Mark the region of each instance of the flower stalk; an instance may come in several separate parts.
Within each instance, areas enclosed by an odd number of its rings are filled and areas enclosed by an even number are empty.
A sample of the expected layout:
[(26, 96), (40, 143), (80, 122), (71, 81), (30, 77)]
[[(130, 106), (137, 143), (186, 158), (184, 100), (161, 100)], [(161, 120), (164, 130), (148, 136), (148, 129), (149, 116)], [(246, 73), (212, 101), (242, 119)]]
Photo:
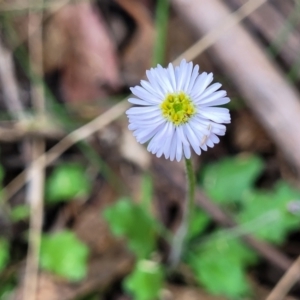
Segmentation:
[(195, 190), (195, 177), (192, 165), (191, 159), (185, 159), (186, 170), (187, 182), (187, 192), (186, 201), (184, 202), (183, 213), (181, 223), (174, 236), (173, 241), (171, 247), (171, 251), (169, 261), (171, 269), (173, 269), (177, 267), (179, 263), (186, 244), (192, 216), (194, 206)]

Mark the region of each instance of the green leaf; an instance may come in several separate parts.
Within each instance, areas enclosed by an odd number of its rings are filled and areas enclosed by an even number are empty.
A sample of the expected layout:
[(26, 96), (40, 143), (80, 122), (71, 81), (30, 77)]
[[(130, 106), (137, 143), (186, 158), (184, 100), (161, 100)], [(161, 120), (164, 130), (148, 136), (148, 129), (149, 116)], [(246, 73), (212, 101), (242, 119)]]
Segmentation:
[(87, 268), (87, 261), (89, 252), (87, 246), (77, 238), (73, 232), (65, 230), (57, 233), (45, 235), (42, 238), (40, 263), (42, 268), (46, 270), (54, 273), (71, 281), (77, 281), (81, 280), (86, 276)]
[(245, 267), (250, 264), (256, 261), (256, 255), (239, 241), (234, 239), (226, 239), (219, 237), (214, 237), (208, 242), (202, 244), (193, 254), (189, 253), (187, 260), (188, 263), (194, 272), (196, 278), (210, 293), (218, 295), (225, 295), (230, 298), (236, 298), (245, 295), (250, 291), (245, 272)]
[(0, 165), (0, 183), (2, 186), (2, 182), (4, 178), (4, 167), (3, 169), (2, 165)]
[(5, 268), (9, 260), (9, 245), (8, 241), (2, 238), (0, 238), (0, 273)]
[(300, 224), (300, 220), (299, 216), (294, 215), (288, 211), (289, 203), (300, 198), (300, 192), (292, 188), (287, 184), (283, 182), (278, 182), (273, 192), (263, 191), (253, 191), (245, 195), (244, 209), (237, 215), (237, 220), (242, 224), (250, 223), (253, 233), (253, 235), (260, 239), (279, 244), (283, 242), (291, 230), (299, 228)]
[(13, 299), (13, 291), (15, 290), (16, 286), (16, 285), (10, 282), (9, 282), (5, 284), (2, 283), (1, 287), (0, 285), (0, 300), (4, 300)]
[(162, 268), (158, 263), (151, 261), (146, 260), (142, 260), (137, 263), (135, 268), (131, 274), (125, 279), (124, 284), (125, 289), (131, 294), (134, 295), (134, 299), (139, 300), (149, 300), (158, 299), (164, 283), (164, 272)]
[(55, 169), (53, 171), (47, 181), (46, 190), (46, 197), (48, 201), (53, 203), (63, 201), (69, 201), (77, 197), (77, 198), (84, 197), (88, 196), (91, 190), (91, 185), (88, 178), (85, 174), (84, 168), (78, 164), (74, 163), (69, 163), (61, 165)]
[(235, 201), (239, 201), (243, 194), (248, 190), (252, 188), (255, 181), (263, 169), (263, 163), (260, 157), (252, 155), (245, 155), (232, 158), (226, 158), (216, 163), (210, 164), (205, 168), (202, 175), (203, 179), (203, 187), (206, 192), (211, 198), (220, 203), (230, 203)]
[(148, 175), (144, 175), (142, 179), (142, 204), (145, 210), (147, 211), (151, 211), (151, 203), (153, 194), (153, 190), (152, 181), (150, 175), (146, 174)]
[(11, 214), (11, 218), (13, 222), (17, 222), (19, 221), (28, 219), (28, 218), (30, 214), (30, 209), (28, 205), (24, 204), (23, 205), (19, 205), (15, 207), (13, 207), (10, 213)]
[(109, 224), (112, 231), (115, 235), (127, 238), (128, 242), (128, 247), (140, 258), (144, 258), (152, 252), (155, 248), (155, 221), (141, 207), (131, 201), (131, 199), (126, 198), (122, 198), (117, 202), (113, 205), (105, 209), (103, 213), (106, 220)]
[(201, 210), (197, 208), (196, 208), (192, 211), (191, 218), (190, 226), (189, 228), (188, 239), (192, 239), (200, 235), (206, 228), (210, 221), (210, 219), (208, 215), (204, 212)]

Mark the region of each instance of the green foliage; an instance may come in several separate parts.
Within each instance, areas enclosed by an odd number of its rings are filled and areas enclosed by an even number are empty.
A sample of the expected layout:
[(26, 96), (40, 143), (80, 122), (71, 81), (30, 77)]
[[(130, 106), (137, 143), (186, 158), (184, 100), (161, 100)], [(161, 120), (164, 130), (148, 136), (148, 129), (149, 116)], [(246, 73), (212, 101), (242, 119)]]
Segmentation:
[(68, 163), (59, 166), (54, 169), (47, 181), (46, 188), (46, 198), (49, 202), (53, 203), (63, 201), (69, 201), (75, 198), (85, 197), (89, 195), (91, 190), (91, 185), (88, 178), (85, 174), (84, 168), (80, 165), (76, 163)]
[[(287, 184), (283, 182), (278, 182), (273, 192), (265, 191), (254, 191), (245, 195), (244, 208), (237, 217), (238, 221), (241, 223), (253, 222), (253, 235), (261, 239), (278, 244), (282, 243), (290, 231), (299, 228), (300, 224), (300, 217), (292, 214), (288, 210), (288, 204), (293, 201), (300, 198), (300, 192), (293, 189)], [(257, 220), (263, 220), (260, 222)]]
[(131, 274), (125, 279), (124, 284), (125, 289), (131, 294), (134, 295), (134, 300), (149, 300), (158, 299), (160, 292), (163, 287), (164, 279), (164, 272), (162, 268), (158, 263), (151, 261), (145, 260), (141, 260), (136, 264), (135, 268)]
[(217, 236), (202, 244), (194, 253), (189, 255), (187, 260), (200, 284), (204, 285), (209, 292), (213, 294), (222, 294), (228, 296), (226, 297), (235, 298), (247, 294), (249, 290), (244, 269), (247, 265), (256, 261), (256, 257), (255, 254), (240, 242), (233, 239), (225, 239)]
[(236, 201), (239, 201), (244, 192), (252, 188), (255, 181), (263, 168), (263, 162), (259, 157), (252, 155), (240, 156), (232, 158), (226, 158), (218, 162), (207, 165), (203, 172), (203, 188), (209, 196), (217, 202), (222, 203), (228, 203)]
[(112, 206), (106, 208), (103, 214), (110, 226), (110, 228), (115, 235), (127, 238), (128, 242), (128, 247), (140, 258), (144, 258), (148, 256), (155, 248), (155, 229), (156, 227), (155, 222), (147, 212), (140, 206), (132, 202), (131, 199), (126, 198), (122, 198)]
[(4, 170), (1, 164), (0, 167), (0, 181), (2, 186), (2, 182), (4, 177)]
[(142, 179), (142, 204), (144, 209), (149, 212), (151, 211), (151, 203), (153, 195), (153, 189), (151, 177), (149, 175), (145, 175)]
[(87, 261), (89, 252), (87, 246), (77, 238), (73, 232), (65, 230), (57, 233), (45, 235), (42, 237), (41, 252), (40, 263), (42, 268), (46, 270), (54, 273), (71, 281), (77, 281), (81, 280), (86, 276), (87, 268)]
[(25, 205), (19, 205), (13, 208), (12, 209), (10, 213), (11, 218), (13, 222), (16, 222), (28, 219), (28, 218), (30, 214), (30, 209), (28, 205), (24, 204)]
[(9, 258), (9, 242), (2, 238), (0, 238), (0, 273), (5, 268), (8, 262)]
[(3, 197), (3, 181), (5, 173), (4, 172), (4, 167), (3, 169), (2, 165), (0, 165), (0, 205), (2, 201), (1, 200)]
[(0, 290), (0, 300), (5, 300), (12, 299), (13, 291), (15, 288), (15, 284), (8, 282), (10, 283), (2, 284), (1, 283)]
[(191, 218), (192, 218), (190, 222), (190, 226), (188, 234), (188, 239), (192, 239), (195, 237), (200, 235), (206, 228), (210, 221), (210, 219), (208, 215), (201, 210), (197, 208), (195, 208), (191, 214)]
[[(193, 254), (188, 255), (187, 261), (199, 282), (211, 293), (225, 295), (231, 299), (239, 297), (249, 292), (249, 287), (246, 278), (246, 267), (256, 261), (256, 256), (253, 251), (245, 247), (237, 238), (244, 233), (251, 233), (259, 239), (278, 244), (282, 243), (291, 231), (300, 227), (299, 215), (291, 214), (288, 209), (290, 204), (300, 199), (300, 192), (292, 188), (286, 182), (278, 182), (273, 189), (268, 191), (258, 189), (253, 185), (262, 172), (263, 166), (262, 160), (256, 156), (250, 155), (223, 159), (206, 167), (202, 173), (203, 185), (206, 192), (213, 200), (225, 206), (235, 216), (238, 223), (237, 228), (212, 233), (208, 243), (201, 244)], [(238, 204), (239, 210), (232, 206), (232, 202)], [(197, 235), (197, 226), (194, 226), (194, 235)], [(203, 230), (200, 225), (198, 236)]]

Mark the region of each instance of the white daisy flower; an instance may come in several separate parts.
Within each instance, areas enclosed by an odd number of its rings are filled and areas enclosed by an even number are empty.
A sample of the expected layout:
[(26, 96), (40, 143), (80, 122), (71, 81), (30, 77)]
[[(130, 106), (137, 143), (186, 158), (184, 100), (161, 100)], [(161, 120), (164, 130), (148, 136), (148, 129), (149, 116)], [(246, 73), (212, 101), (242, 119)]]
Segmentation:
[(159, 157), (163, 155), (167, 159), (180, 161), (184, 155), (188, 160), (191, 156), (191, 147), (199, 156), (202, 150), (206, 151), (208, 147), (212, 147), (219, 142), (218, 136), (225, 135), (226, 127), (221, 123), (230, 123), (229, 109), (216, 106), (228, 103), (230, 100), (226, 95), (226, 91), (218, 90), (222, 84), (216, 83), (210, 85), (213, 80), (213, 74), (204, 72), (199, 74), (199, 65), (193, 66), (192, 62), (187, 63), (186, 60), (182, 60), (179, 66), (175, 67), (170, 63), (166, 69), (159, 65), (155, 68), (145, 71), (149, 81), (142, 80), (141, 85), (131, 88), (132, 93), (138, 98), (129, 98), (129, 102), (139, 106), (128, 109), (126, 113), (129, 119), (129, 129), (132, 130), (138, 142), (142, 144), (150, 141), (148, 145), (147, 150)]

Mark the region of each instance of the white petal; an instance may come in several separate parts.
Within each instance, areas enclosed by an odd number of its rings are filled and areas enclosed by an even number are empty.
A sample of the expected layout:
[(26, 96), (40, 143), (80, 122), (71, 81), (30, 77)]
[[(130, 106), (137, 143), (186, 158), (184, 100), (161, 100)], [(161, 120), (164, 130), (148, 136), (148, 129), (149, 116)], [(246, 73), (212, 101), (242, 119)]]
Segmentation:
[(177, 86), (177, 90), (178, 92), (182, 90), (184, 83), (185, 77), (186, 79), (187, 69), (187, 64), (185, 59), (183, 59), (180, 64), (180, 66), (176, 67), (175, 70), (175, 74)]
[(161, 130), (164, 124), (163, 123), (156, 127), (152, 127), (139, 132), (136, 131), (134, 132), (137, 140), (139, 143), (143, 144), (147, 142), (156, 134)]
[(194, 99), (195, 104), (196, 103), (199, 103), (201, 105), (203, 103), (208, 103), (215, 100), (219, 98), (225, 97), (226, 96), (226, 92), (222, 90), (220, 91), (214, 92), (214, 93), (204, 98), (203, 99), (203, 95), (201, 95), (201, 96)]
[(209, 137), (211, 141), (215, 144), (217, 144), (221, 141), (220, 140), (215, 134), (211, 133)]
[(141, 99), (146, 101), (152, 104), (158, 104), (162, 101), (160, 100), (143, 88), (139, 86), (137, 86), (133, 88), (130, 88), (131, 92), (136, 96)]
[(230, 102), (230, 99), (227, 97), (223, 97), (225, 98), (221, 98), (211, 101), (210, 101), (206, 103), (201, 103), (201, 107), (215, 106), (222, 105), (226, 104)]
[(136, 115), (145, 114), (156, 111), (159, 112), (160, 110), (160, 108), (156, 106), (151, 106), (147, 107), (133, 107), (129, 108), (126, 112), (127, 115)]
[(176, 84), (175, 73), (173, 65), (170, 63), (168, 66), (168, 67), (167, 71), (169, 80), (173, 88), (173, 92), (177, 91), (176, 90)]
[(205, 72), (201, 74), (200, 74), (197, 79), (191, 92), (191, 96), (193, 100), (194, 99), (200, 96), (211, 82), (212, 82), (213, 78), (213, 77), (212, 73), (208, 74)]
[(170, 147), (174, 136), (175, 130), (174, 126), (170, 121), (169, 126), (169, 127), (166, 141), (164, 147), (163, 153), (164, 153), (166, 159), (168, 159), (170, 156), (171, 151)]
[(175, 134), (173, 134), (173, 137), (170, 148), (170, 160), (173, 161), (175, 159), (177, 147), (177, 135)]
[(190, 62), (186, 65), (186, 69), (185, 80), (183, 84), (182, 90), (186, 92), (189, 86), (190, 81), (191, 77), (191, 75), (193, 68), (193, 64), (194, 63)]
[(191, 157), (191, 152), (189, 144), (188, 146), (184, 145), (183, 145), (184, 154), (186, 159), (190, 159)]
[(147, 81), (145, 80), (141, 80), (141, 82), (140, 82), (143, 88), (149, 92), (150, 93), (156, 96), (158, 100), (159, 99), (161, 100), (163, 99), (163, 95), (153, 88), (151, 84)]
[(181, 126), (177, 126), (176, 128), (176, 132), (178, 136), (178, 137), (184, 145), (189, 145), (189, 143), (185, 136), (185, 135), (183, 131), (183, 127)]
[(133, 98), (129, 98), (128, 101), (129, 102), (133, 104), (145, 106), (153, 105), (154, 104), (146, 100), (144, 100)]
[(176, 160), (179, 161), (182, 159), (182, 144), (181, 140), (178, 138), (178, 134), (177, 136), (176, 151)]
[[(172, 124), (171, 122), (167, 122), (166, 129), (164, 133), (164, 139), (163, 143), (160, 147), (160, 148), (157, 152), (157, 157), (161, 157), (163, 153), (165, 153), (166, 148), (168, 150), (170, 146), (171, 140), (173, 135)], [(167, 152), (168, 154), (168, 151)]]
[(158, 92), (162, 99), (165, 97), (165, 93), (161, 88), (157, 81), (156, 77), (153, 72), (153, 69), (151, 69), (146, 71), (146, 75), (150, 83), (154, 89)]
[(199, 140), (191, 128), (189, 124), (185, 124), (183, 130), (184, 128), (184, 132), (194, 151), (199, 155), (201, 154), (201, 151), (199, 147), (200, 142)]
[(201, 96), (203, 98), (204, 98), (210, 95), (214, 92), (218, 90), (222, 85), (219, 83), (215, 83), (213, 84), (207, 88)]
[(189, 94), (193, 88), (194, 86), (195, 81), (199, 74), (199, 67), (200, 66), (196, 65), (195, 66), (192, 73), (188, 88), (187, 89), (187, 93)]
[(168, 92), (170, 93), (174, 91), (171, 83), (168, 77), (168, 75), (166, 69), (165, 69), (160, 66), (158, 66), (158, 70), (160, 71), (159, 82), (159, 84), (165, 87), (167, 91)]

